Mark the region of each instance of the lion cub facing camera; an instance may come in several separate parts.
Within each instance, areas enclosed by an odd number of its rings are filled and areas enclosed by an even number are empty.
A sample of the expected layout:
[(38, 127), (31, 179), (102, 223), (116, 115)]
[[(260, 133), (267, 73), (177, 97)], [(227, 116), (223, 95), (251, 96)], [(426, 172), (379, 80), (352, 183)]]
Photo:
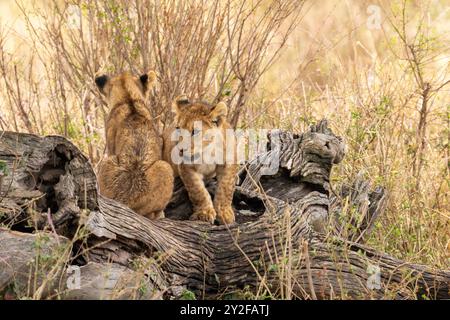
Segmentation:
[(110, 109), (105, 128), (106, 132), (106, 146), (107, 154), (99, 166), (98, 177), (100, 193), (105, 196), (123, 203), (138, 213), (150, 219), (164, 218), (164, 209), (172, 196), (174, 179), (171, 165), (162, 160), (162, 140), (155, 128), (150, 112), (144, 104), (149, 91), (156, 79), (156, 75), (153, 71), (138, 77), (126, 72), (114, 77), (110, 77), (105, 75), (97, 77), (95, 81), (99, 90), (105, 97)]
[[(236, 159), (236, 143), (234, 136), (230, 139), (226, 129), (232, 129), (226, 119), (227, 113), (227, 106), (223, 101), (214, 106), (200, 101), (191, 102), (183, 95), (174, 101), (173, 110), (176, 114), (174, 125), (164, 132), (164, 146), (163, 155), (164, 159), (172, 164), (175, 175), (179, 175), (185, 186), (193, 207), (193, 214), (190, 220), (200, 220), (213, 223), (217, 216), (220, 223), (229, 224), (234, 222), (235, 218), (232, 206), (232, 201), (238, 165), (233, 161), (226, 161), (231, 158)], [(217, 188), (213, 201), (205, 187), (204, 180), (217, 176)], [(188, 133), (185, 137), (188, 142), (186, 147), (182, 150), (175, 148), (179, 142), (174, 137), (175, 131)], [(204, 161), (206, 152), (210, 153), (212, 149), (221, 154), (222, 161), (217, 162), (211, 161)], [(220, 139), (207, 139), (208, 133), (219, 137)], [(182, 153), (186, 150), (188, 155)], [(176, 158), (181, 161), (175, 162)]]

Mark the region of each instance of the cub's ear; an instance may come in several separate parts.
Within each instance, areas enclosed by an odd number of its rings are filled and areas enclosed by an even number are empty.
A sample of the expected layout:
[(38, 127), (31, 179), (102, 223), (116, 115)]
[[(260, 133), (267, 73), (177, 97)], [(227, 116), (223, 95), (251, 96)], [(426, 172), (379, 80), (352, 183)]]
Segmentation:
[(143, 85), (150, 84), (154, 83), (156, 81), (157, 77), (156, 73), (153, 71), (149, 71), (149, 72), (140, 76), (140, 80)]
[(156, 82), (157, 76), (155, 72), (153, 71), (149, 71), (149, 72), (140, 76), (139, 79), (143, 86), (144, 90), (144, 94), (147, 94), (153, 83)]
[(189, 104), (190, 104), (189, 98), (184, 94), (179, 96), (174, 100), (174, 102), (172, 106), (172, 111), (176, 114), (178, 114), (179, 113), (181, 108)]
[(95, 78), (95, 82), (99, 90), (103, 95), (104, 93), (104, 88), (106, 84), (109, 81), (109, 77), (106, 75), (102, 75)]
[(228, 112), (228, 110), (227, 106), (225, 102), (219, 102), (210, 112), (210, 116), (212, 120), (213, 121), (217, 121), (221, 118), (226, 116)]

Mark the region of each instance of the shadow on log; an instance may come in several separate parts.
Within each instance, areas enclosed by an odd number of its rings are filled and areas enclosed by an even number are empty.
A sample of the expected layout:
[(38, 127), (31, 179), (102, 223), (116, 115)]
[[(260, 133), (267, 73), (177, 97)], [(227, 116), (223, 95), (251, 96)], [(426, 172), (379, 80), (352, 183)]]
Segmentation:
[[(386, 196), (384, 190), (378, 187), (373, 190), (361, 177), (335, 194), (329, 180), (331, 168), (342, 160), (344, 153), (344, 143), (329, 130), (325, 120), (298, 135), (287, 132), (275, 132), (269, 151), (248, 162), (241, 170), (233, 201), (237, 223), (227, 227), (186, 220), (192, 211), (185, 191), (180, 181), (176, 182), (174, 196), (166, 211), (166, 219), (151, 221), (135, 213), (125, 206), (98, 194), (95, 173), (87, 158), (69, 141), (59, 136), (40, 137), (28, 134), (2, 132), (0, 138), (0, 160), (4, 164), (0, 179), (0, 222), (16, 231), (27, 233), (43, 230), (65, 237), (70, 245), (70, 253), (63, 269), (75, 265), (85, 269), (85, 283), (92, 284), (79, 291), (59, 287), (64, 298), (179, 298), (187, 288), (201, 298), (213, 298), (246, 287), (284, 298), (324, 299), (329, 298), (391, 298), (402, 299), (426, 296), (435, 299), (449, 298), (450, 272), (405, 262), (376, 251), (363, 244), (371, 229), (376, 218), (382, 213)], [(124, 270), (136, 270), (135, 262), (145, 257), (154, 262), (152, 270), (143, 272), (147, 278), (145, 285), (153, 293), (148, 295), (115, 295), (103, 293), (118, 285), (115, 281), (102, 287), (94, 280), (100, 270), (113, 267), (113, 272), (107, 274), (107, 278), (119, 279)], [(353, 232), (343, 237), (343, 227), (336, 217), (342, 208), (341, 197), (346, 197), (361, 215), (353, 221)], [(2, 265), (15, 259), (0, 242), (0, 280), (5, 269)], [(20, 237), (9, 237), (17, 248), (30, 246)], [(12, 275), (0, 283), (0, 294), (11, 285)], [(0, 228), (0, 236), (7, 237), (12, 231)], [(45, 290), (41, 289), (40, 296), (45, 296)], [(215, 182), (210, 181), (211, 191)], [(47, 291), (56, 290), (49, 286)]]

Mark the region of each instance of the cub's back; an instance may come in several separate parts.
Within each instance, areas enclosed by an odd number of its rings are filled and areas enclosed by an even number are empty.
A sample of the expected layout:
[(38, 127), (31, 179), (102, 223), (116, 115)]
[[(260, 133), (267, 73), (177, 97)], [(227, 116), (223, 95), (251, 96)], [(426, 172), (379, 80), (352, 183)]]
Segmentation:
[(107, 125), (112, 127), (106, 129), (112, 136), (113, 145), (111, 147), (111, 154), (116, 155), (125, 160), (128, 158), (139, 161), (147, 162), (150, 164), (157, 160), (161, 159), (162, 155), (161, 147), (162, 145), (162, 140), (156, 130), (152, 121), (145, 117), (133, 111), (127, 104), (119, 107), (111, 113)]

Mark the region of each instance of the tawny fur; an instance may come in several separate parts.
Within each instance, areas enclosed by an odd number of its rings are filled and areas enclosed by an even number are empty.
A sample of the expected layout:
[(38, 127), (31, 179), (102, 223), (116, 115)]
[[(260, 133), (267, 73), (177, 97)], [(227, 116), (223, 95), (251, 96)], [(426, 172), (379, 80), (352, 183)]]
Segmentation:
[(113, 78), (109, 78), (105, 76), (96, 78), (96, 82), (100, 90), (107, 100), (110, 110), (105, 126), (106, 134), (107, 155), (99, 165), (98, 177), (100, 193), (105, 196), (118, 201), (127, 205), (136, 212), (150, 219), (164, 218), (164, 209), (170, 200), (173, 190), (173, 170), (169, 163), (162, 160), (162, 139), (158, 134), (149, 110), (144, 104), (149, 90), (156, 78), (153, 71), (139, 78), (127, 73), (123, 73)]
[[(180, 164), (176, 165), (173, 163), (171, 153), (178, 141), (171, 141), (171, 135), (176, 128), (184, 129), (191, 133), (194, 126), (194, 122), (201, 121), (203, 131), (210, 129), (220, 130), (224, 138), (225, 136), (225, 129), (232, 129), (226, 119), (227, 108), (223, 102), (213, 106), (203, 102), (189, 102), (184, 96), (177, 98), (174, 104), (174, 110), (176, 117), (173, 126), (167, 129), (163, 134), (164, 142), (163, 158), (172, 164), (175, 175), (179, 175), (183, 182), (186, 188), (193, 207), (193, 214), (190, 220), (201, 220), (213, 223), (216, 218), (223, 224), (232, 224), (235, 220), (235, 216), (232, 207), (232, 201), (238, 165), (234, 162), (219, 164)], [(217, 188), (213, 201), (205, 187), (205, 181), (215, 176), (217, 177)], [(235, 140), (225, 145), (225, 140), (222, 146), (223, 150), (236, 156), (236, 145)], [(208, 143), (204, 141), (204, 146)]]

